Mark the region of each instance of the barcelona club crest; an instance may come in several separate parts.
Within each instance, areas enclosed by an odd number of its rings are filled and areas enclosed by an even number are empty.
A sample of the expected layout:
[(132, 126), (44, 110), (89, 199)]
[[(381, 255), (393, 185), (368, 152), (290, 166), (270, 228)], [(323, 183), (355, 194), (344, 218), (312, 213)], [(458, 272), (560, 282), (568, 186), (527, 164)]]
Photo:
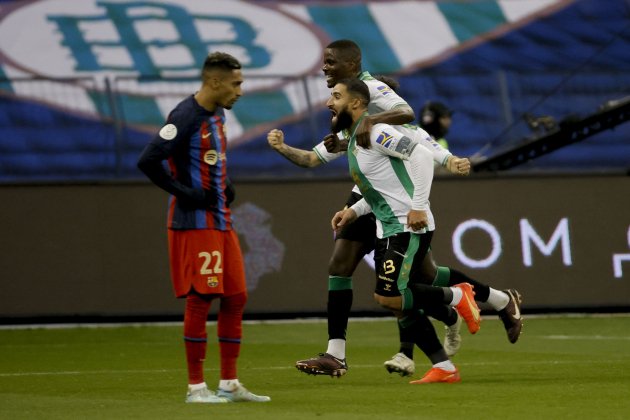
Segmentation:
[(219, 284), (218, 278), (215, 276), (210, 276), (212, 277), (208, 277), (207, 282), (208, 287), (213, 288), (217, 287)]

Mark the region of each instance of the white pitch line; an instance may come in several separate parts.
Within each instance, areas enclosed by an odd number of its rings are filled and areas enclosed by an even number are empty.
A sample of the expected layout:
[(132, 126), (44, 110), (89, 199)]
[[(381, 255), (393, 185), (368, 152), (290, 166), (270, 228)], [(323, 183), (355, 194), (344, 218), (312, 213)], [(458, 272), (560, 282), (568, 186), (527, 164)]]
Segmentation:
[[(24, 324), (0, 325), (0, 330), (54, 329), (93, 328), (147, 327), (164, 327), (183, 326), (183, 321), (172, 322), (158, 322), (106, 323), (84, 323), (50, 324)], [(630, 317), (630, 313), (561, 313), (559, 314), (525, 314), (524, 319), (573, 318), (625, 318)], [(270, 320), (245, 320), (242, 324), (249, 325), (274, 324), (327, 323), (326, 318), (311, 317), (307, 318), (301, 318)], [(386, 317), (350, 317), (349, 323), (378, 322), (391, 322), (396, 319), (393, 317), (384, 316)], [(482, 319), (495, 321), (499, 318), (495, 315), (484, 315)], [(207, 325), (215, 325), (217, 321), (209, 321)]]
[(541, 336), (545, 339), (556, 340), (630, 340), (630, 336), (605, 336), (599, 335), (585, 336), (587, 335), (582, 336), (560, 335), (551, 335), (547, 336)]
[[(145, 370), (108, 370), (86, 371), (28, 372), (0, 373), (0, 378), (7, 377), (49, 376), (53, 376), (106, 375), (111, 374), (115, 375), (124, 374), (147, 374), (176, 373), (185, 372), (185, 369), (147, 369)], [(542, 360), (538, 361), (511, 361), (508, 365), (520, 365), (524, 366), (539, 365), (553, 365), (574, 364), (577, 362), (570, 360)], [(242, 368), (242, 370), (294, 370), (295, 366), (272, 366), (268, 367), (254, 367)], [(505, 364), (507, 362), (473, 362), (471, 363), (461, 362), (457, 365), (464, 366), (495, 366)], [(581, 365), (591, 364), (610, 364), (618, 362), (626, 362), (626, 359), (613, 360), (607, 359), (603, 360), (580, 361)], [(354, 369), (382, 369), (382, 364), (361, 364), (349, 366)], [(204, 368), (205, 371), (218, 371), (218, 368)]]
[[(0, 373), (0, 377), (13, 377), (36, 376), (61, 376), (84, 375), (113, 374), (136, 374), (159, 373), (178, 372), (185, 371), (182, 369), (154, 369), (152, 370), (113, 370), (91, 371), (69, 371), (47, 372), (26, 372), (4, 373)], [(204, 370), (219, 370), (210, 368)]]

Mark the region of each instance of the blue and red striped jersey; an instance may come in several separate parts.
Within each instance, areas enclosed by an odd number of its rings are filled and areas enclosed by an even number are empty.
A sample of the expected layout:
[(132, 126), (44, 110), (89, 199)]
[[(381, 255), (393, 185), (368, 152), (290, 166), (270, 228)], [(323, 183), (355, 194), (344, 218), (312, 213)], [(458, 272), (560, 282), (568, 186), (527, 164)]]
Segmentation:
[(219, 108), (213, 113), (201, 107), (191, 95), (176, 106), (169, 115), (165, 124), (144, 150), (138, 162), (138, 167), (157, 185), (171, 194), (168, 207), (168, 229), (203, 229), (232, 230), (232, 220), (226, 194), (228, 184), (226, 158), (227, 139), (225, 133), (225, 116), (223, 108)]

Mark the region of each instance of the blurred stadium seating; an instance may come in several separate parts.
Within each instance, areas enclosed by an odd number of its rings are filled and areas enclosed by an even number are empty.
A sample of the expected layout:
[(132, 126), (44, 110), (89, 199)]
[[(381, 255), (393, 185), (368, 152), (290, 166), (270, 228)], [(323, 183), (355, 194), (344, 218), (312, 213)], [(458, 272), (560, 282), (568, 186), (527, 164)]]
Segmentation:
[[(537, 135), (525, 121), (524, 115), (549, 116), (560, 122), (567, 118), (581, 118), (594, 113), (606, 102), (630, 96), (630, 32), (628, 3), (620, 0), (582, 0), (484, 42), (478, 39), (429, 66), (393, 74), (401, 83), (401, 94), (417, 110), (428, 100), (440, 100), (455, 110), (454, 123), (448, 137), (452, 152), (462, 156), (490, 156), (498, 150)], [(0, 182), (143, 179), (135, 167), (136, 157), (162, 123), (166, 112), (178, 101), (196, 89), (196, 77), (188, 79), (149, 76), (60, 79), (8, 77), (0, 71)], [(233, 176), (242, 178), (311, 177), (314, 173), (293, 166), (268, 148), (265, 138), (268, 128), (279, 127), (286, 131), (288, 143), (309, 149), (327, 133), (329, 115), (323, 104), (326, 93), (322, 76), (312, 74), (305, 76), (282, 75), (250, 76), (256, 84), (276, 87), (257, 90), (243, 97), (233, 110), (237, 124), (229, 135), (233, 142), (230, 163)], [(630, 124), (622, 125), (515, 168), (519, 171), (626, 172), (630, 166)], [(347, 168), (343, 162), (334, 162), (329, 169), (316, 174), (332, 177), (345, 176)], [(444, 13), (450, 12), (445, 3), (440, 3)], [(387, 66), (375, 70), (389, 70)]]

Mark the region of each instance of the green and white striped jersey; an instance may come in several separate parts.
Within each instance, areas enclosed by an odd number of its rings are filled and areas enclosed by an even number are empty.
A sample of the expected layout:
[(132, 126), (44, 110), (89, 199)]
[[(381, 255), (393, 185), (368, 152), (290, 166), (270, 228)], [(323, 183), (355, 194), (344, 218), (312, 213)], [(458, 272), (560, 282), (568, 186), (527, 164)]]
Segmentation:
[[(386, 84), (370, 75), (366, 70), (360, 74), (359, 78), (367, 84), (370, 94), (370, 101), (368, 105), (368, 114), (374, 114), (390, 110), (398, 106), (409, 104), (403, 99)], [(407, 124), (394, 127), (410, 138), (414, 138), (423, 146), (432, 152), (433, 160), (440, 165), (444, 165), (451, 154), (448, 150), (439, 145), (426, 131), (416, 125)], [(312, 148), (323, 163), (327, 163), (345, 154), (345, 152), (334, 153), (330, 153), (326, 150), (323, 141)], [(340, 138), (344, 137), (340, 134)]]
[[(392, 126), (385, 124), (375, 124), (371, 132), (371, 147), (367, 149), (356, 145), (354, 133), (350, 136), (347, 155), (351, 175), (364, 199), (352, 206), (359, 216), (372, 211), (377, 218), (377, 238), (385, 238), (401, 232), (423, 233), (435, 229), (435, 223), (430, 208), (429, 197), (434, 168), (431, 152), (424, 147), (418, 147), (418, 141), (405, 135)], [(407, 227), (407, 215), (411, 209), (426, 211), (429, 221), (429, 227), (420, 231), (414, 231)]]

